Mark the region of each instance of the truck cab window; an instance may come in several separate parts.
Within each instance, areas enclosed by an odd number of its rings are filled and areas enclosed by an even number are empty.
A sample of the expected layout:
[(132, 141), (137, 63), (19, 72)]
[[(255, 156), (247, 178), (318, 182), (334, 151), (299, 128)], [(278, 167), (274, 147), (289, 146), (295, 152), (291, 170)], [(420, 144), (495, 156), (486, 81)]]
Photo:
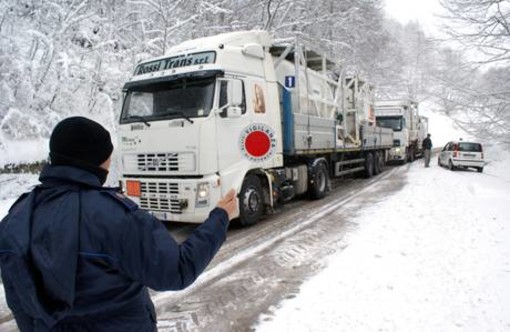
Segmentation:
[(136, 91), (134, 91), (130, 99), (131, 103), (131, 107), (138, 110), (137, 113), (141, 116), (148, 116), (152, 114), (154, 106), (153, 107), (154, 101), (152, 93), (148, 93)]
[(403, 127), (403, 118), (399, 116), (379, 116), (381, 117), (376, 117), (376, 125), (380, 127), (393, 129), (395, 131), (401, 131)]
[(127, 93), (121, 117), (121, 123), (126, 123), (137, 121), (139, 117), (143, 117), (147, 121), (154, 121), (181, 118), (186, 118), (207, 117), (212, 109), (213, 103), (215, 81), (213, 77), (209, 79), (189, 79), (177, 80), (166, 82), (159, 82), (147, 84), (142, 83), (129, 89)]
[[(222, 108), (226, 106), (228, 102), (228, 97), (227, 93), (228, 89), (228, 84), (229, 80), (221, 80), (220, 82), (219, 97), (219, 108)], [(242, 102), (240, 106), (242, 110), (242, 114), (246, 114), (246, 105), (245, 92), (244, 81), (243, 83)], [(222, 117), (226, 116), (226, 110), (224, 110), (221, 115)]]

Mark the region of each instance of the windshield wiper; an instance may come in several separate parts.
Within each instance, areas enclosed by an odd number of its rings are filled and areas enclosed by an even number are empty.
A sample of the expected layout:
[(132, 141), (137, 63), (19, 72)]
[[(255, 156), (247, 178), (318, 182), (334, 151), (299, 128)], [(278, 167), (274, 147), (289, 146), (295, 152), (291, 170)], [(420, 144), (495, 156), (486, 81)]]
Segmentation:
[(145, 124), (149, 127), (152, 125), (143, 117), (138, 115), (132, 115), (127, 118), (128, 119), (137, 119), (139, 120)]
[(160, 114), (157, 116), (172, 116), (173, 118), (174, 114), (176, 118), (183, 118), (188, 121), (192, 124), (195, 122), (190, 118), (190, 117), (186, 115), (182, 112), (168, 112), (166, 113)]

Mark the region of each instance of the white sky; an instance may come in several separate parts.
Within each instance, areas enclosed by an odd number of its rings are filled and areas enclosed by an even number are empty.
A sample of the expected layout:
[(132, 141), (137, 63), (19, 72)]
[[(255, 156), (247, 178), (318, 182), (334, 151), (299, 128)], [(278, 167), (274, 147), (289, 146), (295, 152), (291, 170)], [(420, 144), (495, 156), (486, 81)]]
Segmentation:
[(387, 14), (403, 24), (407, 23), (410, 21), (418, 21), (427, 32), (434, 33), (438, 31), (437, 27), (439, 19), (435, 18), (434, 15), (440, 13), (441, 7), (438, 0), (385, 0), (386, 6), (385, 7)]

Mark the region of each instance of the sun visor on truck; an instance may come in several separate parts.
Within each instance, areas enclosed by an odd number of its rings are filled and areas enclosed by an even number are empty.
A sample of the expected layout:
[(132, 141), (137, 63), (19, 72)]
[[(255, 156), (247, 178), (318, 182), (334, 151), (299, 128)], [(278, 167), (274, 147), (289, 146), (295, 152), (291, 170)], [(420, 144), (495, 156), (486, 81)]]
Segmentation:
[(128, 82), (123, 86), (123, 91), (129, 90), (135, 87), (139, 87), (149, 85), (174, 81), (190, 78), (197, 79), (210, 78), (218, 76), (222, 76), (225, 72), (222, 70), (204, 70), (200, 71), (197, 71), (182, 73), (174, 75), (148, 79)]

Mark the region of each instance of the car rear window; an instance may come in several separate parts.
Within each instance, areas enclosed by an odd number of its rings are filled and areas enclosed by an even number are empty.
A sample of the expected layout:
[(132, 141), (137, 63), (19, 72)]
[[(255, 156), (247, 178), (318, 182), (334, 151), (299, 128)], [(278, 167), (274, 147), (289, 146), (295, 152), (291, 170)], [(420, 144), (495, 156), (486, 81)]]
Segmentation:
[(481, 144), (477, 143), (459, 143), (459, 150), (461, 151), (478, 152), (482, 152), (482, 148)]

